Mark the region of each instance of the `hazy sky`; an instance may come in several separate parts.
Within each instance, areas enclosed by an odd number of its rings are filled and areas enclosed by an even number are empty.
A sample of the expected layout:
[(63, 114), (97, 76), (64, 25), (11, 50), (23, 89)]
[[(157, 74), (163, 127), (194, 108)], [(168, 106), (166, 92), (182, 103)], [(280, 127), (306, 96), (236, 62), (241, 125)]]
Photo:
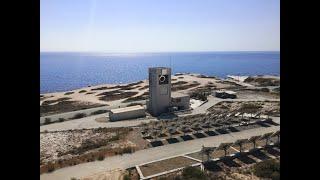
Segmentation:
[(119, 52), (150, 52), (173, 51), (280, 51), (280, 0), (41, 0), (41, 12), (40, 39), (41, 47), (40, 51), (86, 51)]

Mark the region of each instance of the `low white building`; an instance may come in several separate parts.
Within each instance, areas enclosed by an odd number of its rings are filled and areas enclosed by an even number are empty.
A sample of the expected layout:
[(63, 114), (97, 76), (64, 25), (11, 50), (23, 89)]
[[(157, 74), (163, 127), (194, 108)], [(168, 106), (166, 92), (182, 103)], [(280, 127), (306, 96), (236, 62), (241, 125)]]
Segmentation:
[(132, 119), (142, 117), (146, 117), (145, 110), (142, 106), (138, 105), (135, 106), (131, 106), (123, 108), (113, 109), (110, 111), (109, 115), (110, 121), (117, 121), (121, 120)]

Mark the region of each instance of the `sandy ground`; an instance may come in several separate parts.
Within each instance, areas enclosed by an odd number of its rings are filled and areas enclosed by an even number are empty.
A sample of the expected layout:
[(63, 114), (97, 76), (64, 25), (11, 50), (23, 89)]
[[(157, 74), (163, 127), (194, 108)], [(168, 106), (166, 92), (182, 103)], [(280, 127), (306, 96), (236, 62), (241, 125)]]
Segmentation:
[[(73, 92), (72, 94), (66, 95), (65, 94), (66, 92), (59, 92), (42, 94), (44, 97), (40, 99), (40, 103), (41, 105), (44, 101), (51, 100), (56, 100), (60, 98), (64, 98), (68, 97), (70, 101), (79, 101), (111, 105), (118, 104), (126, 98), (122, 99), (113, 101), (107, 101), (99, 100), (97, 94), (103, 93), (104, 92), (108, 92), (120, 89), (118, 88), (109, 89), (103, 90), (91, 90), (97, 88), (106, 87), (111, 88), (116, 86), (118, 85), (112, 84), (101, 84), (103, 85), (92, 86), (74, 90), (68, 92)], [(222, 88), (229, 87), (230, 85), (217, 82), (221, 80), (222, 79), (210, 78), (202, 78), (195, 74), (187, 74), (183, 75), (175, 76), (173, 74), (172, 79), (176, 79), (177, 80), (171, 82), (174, 83), (182, 81), (186, 81), (190, 84), (194, 82), (197, 82), (201, 84), (199, 86), (183, 90), (177, 91), (180, 92), (185, 93), (195, 88), (208, 85), (209, 82), (216, 86), (218, 88)], [(141, 90), (139, 90), (140, 88), (145, 86), (149, 84), (147, 80), (143, 80), (140, 84), (133, 86), (134, 88), (130, 90), (124, 90), (127, 92), (137, 92), (139, 93), (133, 96), (134, 97), (139, 96), (146, 92), (148, 92), (148, 88)], [(79, 92), (82, 91), (87, 91), (83, 93)], [(93, 93), (91, 94), (87, 94), (88, 92)], [(123, 85), (129, 85), (127, 84), (120, 84)]]
[[(77, 177), (83, 177), (90, 178), (88, 180), (99, 179), (97, 180), (110, 179), (117, 179), (122, 178), (121, 171), (114, 171), (109, 173), (105, 173), (105, 169), (124, 168), (151, 160), (167, 157), (173, 155), (194, 151), (196, 149), (191, 145), (195, 145), (200, 148), (203, 144), (211, 144), (212, 142), (204, 139), (202, 141), (194, 140), (194, 142), (184, 142), (176, 147), (177, 149), (172, 150), (173, 144), (164, 146), (160, 153), (156, 150), (152, 153), (153, 150), (146, 154), (142, 154), (145, 150), (138, 151), (132, 156), (133, 160), (125, 158), (132, 155), (125, 155), (124, 158), (112, 157), (110, 162), (105, 161), (99, 162), (85, 163), (90, 165), (77, 165), (77, 166), (60, 169), (49, 174), (40, 175), (41, 179), (69, 179), (74, 175)], [(104, 84), (102, 85), (87, 87), (67, 92), (73, 92), (72, 94), (65, 94), (66, 92), (61, 92), (44, 94), (40, 101), (40, 105), (47, 100), (55, 100), (61, 98), (70, 98), (70, 101), (75, 101), (95, 103), (106, 104), (112, 106), (121, 104), (126, 98), (112, 101), (107, 101), (99, 100), (98, 94), (116, 90), (120, 88), (111, 88), (118, 85)], [(96, 121), (96, 118), (101, 117), (106, 115), (102, 114), (94, 116), (82, 118), (77, 120), (67, 121), (60, 123), (56, 123), (44, 126), (40, 126), (40, 131), (49, 130), (61, 130), (86, 128), (107, 127), (113, 127), (136, 126), (144, 122), (152, 121), (155, 119), (133, 120), (114, 122), (102, 122)], [(177, 79), (171, 83), (186, 81), (188, 85), (196, 82), (201, 85), (177, 92), (187, 93), (197, 88), (206, 86), (210, 84), (219, 89), (234, 87), (237, 87), (231, 83), (224, 83), (224, 80), (213, 78), (204, 78), (194, 74), (185, 74), (187, 75), (172, 76), (173, 79)], [(197, 100), (192, 100), (192, 104), (191, 107), (196, 109), (192, 113), (206, 112), (209, 107), (223, 100), (210, 96), (209, 97), (209, 102), (202, 106), (198, 107), (202, 102)], [(139, 96), (148, 91), (148, 88), (140, 89), (149, 83), (145, 80), (138, 84), (131, 87), (134, 87), (129, 90), (123, 90), (126, 92), (138, 92), (133, 97)], [(239, 135), (241, 134), (245, 137), (256, 134), (260, 134), (267, 129), (256, 130), (247, 130)], [(235, 138), (232, 133), (225, 136), (229, 140)], [(246, 83), (233, 81), (234, 82), (241, 86), (246, 86)], [(98, 90), (91, 90), (96, 88), (107, 87), (110, 89)], [(223, 136), (216, 139), (219, 139), (219, 143), (226, 140)], [(61, 136), (62, 141), (67, 142), (68, 137)], [(45, 140), (49, 148), (48, 142), (54, 144), (52, 140)], [(279, 127), (273, 127), (269, 129), (275, 131)], [(93, 173), (99, 173), (92, 176), (86, 176)], [(218, 141), (214, 140), (215, 144), (218, 144)], [(97, 172), (104, 170), (102, 174)], [(252, 133), (247, 134), (244, 132), (252, 132)], [(161, 152), (166, 150), (170, 152)], [(121, 84), (125, 86), (129, 84)], [(87, 91), (83, 93), (79, 91)], [(65, 173), (69, 174), (67, 177)], [(234, 101), (240, 100), (239, 98)], [(252, 98), (256, 98), (254, 95)], [(47, 146), (44, 143), (43, 146)]]
[[(141, 98), (136, 99), (136, 101), (128, 102), (123, 102), (129, 98), (145, 95), (149, 91), (148, 86), (148, 80), (145, 80), (134, 83), (117, 85), (115, 84), (105, 84), (77, 89), (72, 91), (64, 92), (59, 92), (43, 94), (40, 95), (40, 105), (44, 111), (43, 114), (49, 114), (51, 113), (60, 114), (59, 111), (63, 111), (64, 107), (57, 106), (55, 111), (53, 112), (49, 106), (55, 104), (57, 100), (62, 99), (66, 102), (87, 103), (89, 108), (90, 108), (89, 104), (106, 105), (111, 109), (119, 107), (124, 107), (131, 103), (136, 102), (145, 102), (145, 99)], [(211, 90), (218, 89), (232, 89), (236, 91), (238, 98), (243, 99), (259, 99), (259, 100), (275, 98), (279, 98), (279, 95), (266, 92), (244, 90), (243, 88), (256, 88), (252, 85), (241, 81), (236, 81), (236, 76), (227, 80), (220, 79), (212, 77), (204, 77), (198, 74), (186, 74), (182, 75), (172, 75), (172, 84), (176, 87), (185, 87), (194, 83), (198, 83), (199, 85), (185, 89), (174, 91), (176, 92), (185, 93), (189, 93), (192, 91), (196, 91), (199, 89), (206, 89), (210, 88)], [(113, 91), (117, 91), (120, 90), (119, 97), (114, 97), (106, 101), (98, 98), (102, 96), (96, 96), (102, 93), (107, 93)], [(191, 107), (194, 108), (198, 107), (200, 102), (196, 100), (191, 100)], [(46, 108), (43, 107), (44, 103), (48, 104), (49, 101), (53, 101), (52, 103), (46, 106)], [(137, 94), (125, 96), (126, 93), (135, 93)], [(183, 83), (177, 86), (173, 84), (181, 82)], [(130, 87), (125, 90), (124, 86)], [(110, 95), (106, 96), (110, 98)], [(63, 106), (69, 106), (68, 104)], [(243, 79), (245, 77), (240, 77)]]
[[(107, 146), (111, 148), (118, 147), (119, 142), (113, 141), (108, 142), (112, 138), (116, 136), (116, 130), (104, 129), (98, 130), (100, 129), (91, 129), (87, 130), (71, 130), (65, 131), (44, 133), (40, 133), (40, 162), (47, 162), (59, 159), (63, 159), (68, 158), (71, 156), (75, 156), (79, 153), (70, 153), (74, 150), (77, 151), (81, 154), (83, 147), (87, 147), (91, 144), (100, 144), (103, 146)], [(120, 133), (124, 130), (119, 130)], [(95, 149), (94, 147), (90, 149)]]
[(123, 178), (125, 171), (120, 169), (114, 169), (116, 170), (112, 170), (98, 173), (88, 176), (81, 178), (79, 179), (82, 180), (123, 180)]

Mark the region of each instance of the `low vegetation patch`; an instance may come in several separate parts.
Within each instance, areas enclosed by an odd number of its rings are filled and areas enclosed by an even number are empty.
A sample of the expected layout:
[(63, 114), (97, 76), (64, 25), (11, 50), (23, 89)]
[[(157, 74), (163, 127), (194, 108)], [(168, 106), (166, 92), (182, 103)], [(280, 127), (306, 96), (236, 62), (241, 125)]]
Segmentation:
[(89, 94), (94, 94), (96, 92), (87, 92), (86, 94), (88, 95)]
[(262, 106), (258, 104), (254, 103), (243, 103), (240, 108), (239, 111), (247, 113), (254, 113), (258, 111), (258, 110), (262, 108)]
[(147, 100), (149, 97), (149, 92), (146, 92), (142, 94), (142, 95), (134, 97), (131, 97), (121, 102), (123, 102), (124, 103), (136, 101)]
[(111, 101), (118, 100), (131, 97), (139, 93), (137, 92), (127, 92), (119, 90), (114, 90), (116, 91), (111, 91), (98, 94), (97, 96), (99, 96), (99, 100), (107, 101)]
[(208, 85), (207, 86), (201, 87), (199, 87), (193, 90), (190, 94), (190, 98), (196, 99), (200, 100), (205, 101), (207, 100), (207, 96), (211, 94), (212, 93), (212, 89), (214, 89)]
[(53, 164), (49, 164), (48, 167), (48, 171), (49, 173), (54, 171), (55, 169), (54, 165)]
[(69, 95), (75, 93), (73, 92), (67, 92), (63, 95)]
[(263, 92), (270, 92), (269, 88), (261, 88), (260, 91)]
[(279, 180), (280, 178), (280, 162), (272, 159), (273, 160), (268, 160), (261, 162), (257, 163), (253, 168), (253, 173), (257, 176), (263, 178), (269, 178), (273, 180)]
[(280, 79), (271, 78), (257, 77), (249, 77), (245, 79), (244, 82), (252, 84), (259, 86), (279, 86), (280, 84)]
[(59, 118), (58, 121), (60, 122), (64, 122), (65, 120), (65, 118)]
[(190, 84), (183, 84), (185, 85), (177, 84), (173, 85), (172, 83), (172, 86), (171, 91), (177, 91), (184, 90), (199, 86), (201, 84), (197, 82), (194, 82)]
[(104, 104), (92, 103), (88, 102), (72, 101), (61, 101), (57, 103), (52, 105), (45, 104), (45, 103), (40, 106), (40, 117), (49, 115), (62, 113), (86, 109), (98, 107), (105, 106)]
[(197, 100), (206, 101), (207, 100), (207, 96), (208, 96), (206, 93), (197, 91), (196, 92), (192, 92), (190, 95), (190, 98), (197, 99)]
[(51, 118), (45, 118), (44, 125), (50, 124), (51, 122)]
[(92, 91), (99, 90), (103, 90), (112, 89), (114, 87), (109, 87), (105, 86), (103, 87), (95, 88), (91, 89)]
[(101, 161), (105, 159), (105, 156), (103, 155), (99, 155), (97, 159), (99, 161)]
[(252, 113), (257, 114), (255, 113), (260, 113), (264, 115), (276, 116), (276, 115), (280, 114), (280, 102), (268, 101), (259, 101), (239, 102), (230, 102), (224, 101), (226, 102), (220, 102), (213, 106), (207, 110), (213, 113), (218, 113), (237, 112), (248, 113)]
[(208, 179), (205, 173), (198, 168), (194, 167), (188, 167), (184, 169), (183, 168), (182, 175), (181, 174), (182, 178), (182, 179), (189, 180), (206, 180)]
[(84, 93), (88, 91), (85, 90), (80, 90), (79, 93)]
[(69, 119), (78, 119), (88, 116), (84, 113), (79, 113), (75, 114), (72, 118)]
[(48, 100), (43, 102), (42, 105), (43, 106), (52, 104), (58, 102), (66, 101), (72, 98), (66, 97), (62, 97), (64, 98), (60, 98), (55, 100)]

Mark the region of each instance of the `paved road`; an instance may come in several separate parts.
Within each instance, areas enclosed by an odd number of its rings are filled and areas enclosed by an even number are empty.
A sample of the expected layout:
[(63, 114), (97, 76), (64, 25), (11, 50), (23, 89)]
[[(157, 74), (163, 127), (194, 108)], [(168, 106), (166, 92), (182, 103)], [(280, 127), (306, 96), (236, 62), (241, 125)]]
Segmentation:
[[(128, 154), (121, 156), (115, 156), (104, 159), (106, 160), (86, 163), (60, 169), (57, 170), (51, 173), (47, 173), (40, 175), (41, 180), (70, 180), (70, 177), (81, 177), (86, 176), (103, 171), (118, 168), (124, 169), (130, 167), (140, 164), (159, 159), (178, 155), (193, 152), (201, 149), (202, 145), (209, 146), (217, 146), (223, 142), (233, 142), (238, 139), (244, 138), (248, 138), (255, 135), (260, 135), (269, 132), (273, 132), (279, 130), (281, 126), (272, 126), (266, 128), (264, 127), (246, 130), (238, 132), (232, 133), (216, 136), (199, 139), (173, 144), (152, 148), (147, 149), (138, 151), (132, 154)], [(274, 117), (273, 119), (275, 122), (280, 123), (280, 117)]]
[[(82, 113), (86, 114), (87, 116), (91, 116), (91, 113), (96, 111), (99, 110), (108, 110), (115, 109), (121, 107), (121, 108), (126, 107), (133, 102), (126, 103), (116, 102), (111, 105), (107, 106), (103, 106), (99, 107), (86, 109), (82, 110), (68, 112), (56, 114), (40, 117), (40, 123), (44, 123), (45, 119), (46, 118), (50, 118), (52, 122), (56, 121), (60, 118), (68, 119), (73, 117), (75, 114)], [(137, 103), (146, 104), (146, 100), (142, 100), (140, 101), (136, 101), (133, 103)], [(40, 104), (41, 106), (41, 101)]]
[(104, 127), (127, 127), (136, 126), (142, 123), (147, 123), (151, 121), (156, 121), (156, 119), (155, 118), (151, 119), (141, 119), (129, 120), (113, 122), (98, 122), (94, 119), (101, 117), (105, 117), (109, 115), (105, 114), (101, 114), (99, 115), (91, 116), (83, 118), (76, 120), (72, 120), (59, 123), (55, 123), (47, 125), (40, 126), (40, 132), (42, 132), (46, 130), (49, 131), (57, 131), (73, 129), (93, 128)]

